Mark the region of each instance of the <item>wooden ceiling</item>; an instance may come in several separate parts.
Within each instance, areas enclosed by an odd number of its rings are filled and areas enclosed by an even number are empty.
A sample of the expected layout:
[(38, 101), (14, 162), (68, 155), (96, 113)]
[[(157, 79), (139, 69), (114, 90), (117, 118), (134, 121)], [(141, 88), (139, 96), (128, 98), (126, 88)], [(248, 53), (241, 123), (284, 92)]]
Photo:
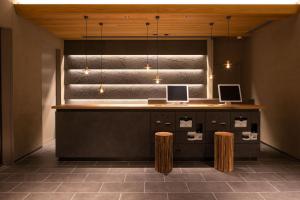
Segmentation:
[(89, 4), (79, 5), (74, 4), (72, 5), (49, 5), (15, 4), (15, 8), (17, 13), (27, 19), (32, 21), (38, 25), (45, 28), (51, 32), (56, 36), (63, 39), (81, 39), (84, 35), (84, 22), (83, 18), (86, 14), (89, 18), (88, 23), (88, 36), (99, 36), (99, 30), (98, 22), (104, 22), (103, 36), (110, 39), (127, 38), (143, 38), (146, 34), (146, 28), (145, 23), (150, 21), (149, 34), (152, 35), (156, 33), (156, 25), (155, 16), (160, 15), (159, 28), (159, 35), (163, 36), (168, 33), (168, 38), (190, 38), (201, 37), (210, 35), (210, 30), (209, 23), (214, 21), (214, 36), (227, 36), (227, 27), (226, 16), (232, 16), (231, 25), (231, 36), (245, 36), (251, 31), (271, 21), (276, 20), (298, 13), (299, 9), (299, 5), (140, 5), (93, 5)]

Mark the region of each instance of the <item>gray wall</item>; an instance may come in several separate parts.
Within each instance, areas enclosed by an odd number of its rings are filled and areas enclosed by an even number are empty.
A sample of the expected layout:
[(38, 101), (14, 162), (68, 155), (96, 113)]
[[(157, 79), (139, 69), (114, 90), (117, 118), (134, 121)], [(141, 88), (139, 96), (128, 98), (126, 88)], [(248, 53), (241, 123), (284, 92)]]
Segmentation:
[(0, 5), (0, 27), (12, 28), (13, 54), (13, 64), (12, 68), (13, 78), (13, 133), (3, 133), (6, 134), (13, 134), (13, 159), (17, 159), (42, 146), (42, 141), (47, 141), (54, 138), (54, 111), (49, 107), (55, 103), (55, 87), (54, 83), (55, 73), (55, 48), (63, 48), (63, 41), (55, 37), (45, 30), (16, 15), (11, 1), (7, 0), (1, 0)]
[(300, 15), (276, 22), (274, 22), (264, 27), (253, 33), (247, 44), (248, 49), (246, 53), (247, 57), (246, 61), (247, 65), (243, 69), (243, 88), (247, 96), (254, 97), (257, 103), (263, 106), (261, 121), (261, 137), (262, 141), (300, 159), (300, 125), (299, 121), (300, 117), (300, 38)]

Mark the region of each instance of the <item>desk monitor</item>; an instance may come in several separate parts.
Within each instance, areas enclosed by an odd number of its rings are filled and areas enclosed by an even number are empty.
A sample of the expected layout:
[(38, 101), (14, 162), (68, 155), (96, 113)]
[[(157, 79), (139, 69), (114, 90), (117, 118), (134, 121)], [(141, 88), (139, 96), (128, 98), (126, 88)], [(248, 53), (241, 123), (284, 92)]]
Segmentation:
[(168, 85), (166, 88), (166, 92), (167, 102), (189, 102), (189, 97), (188, 86), (186, 85)]
[(219, 101), (222, 102), (228, 103), (233, 102), (242, 102), (242, 100), (240, 86), (239, 84), (218, 84), (218, 87)]

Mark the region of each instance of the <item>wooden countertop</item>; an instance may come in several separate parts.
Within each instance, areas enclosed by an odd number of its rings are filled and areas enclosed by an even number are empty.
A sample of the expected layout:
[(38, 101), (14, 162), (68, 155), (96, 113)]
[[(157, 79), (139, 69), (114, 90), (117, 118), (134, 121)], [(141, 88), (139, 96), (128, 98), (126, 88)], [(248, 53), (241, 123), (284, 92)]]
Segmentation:
[(170, 109), (214, 109), (218, 110), (222, 109), (227, 110), (225, 109), (231, 110), (229, 109), (244, 110), (257, 110), (262, 108), (262, 106), (250, 104), (233, 104), (229, 105), (221, 104), (63, 104), (65, 105), (60, 105), (52, 106), (52, 109), (63, 110), (78, 110), (83, 109), (81, 110), (104, 109), (132, 109), (145, 110), (149, 109), (150, 110), (154, 110), (159, 109), (157, 110)]

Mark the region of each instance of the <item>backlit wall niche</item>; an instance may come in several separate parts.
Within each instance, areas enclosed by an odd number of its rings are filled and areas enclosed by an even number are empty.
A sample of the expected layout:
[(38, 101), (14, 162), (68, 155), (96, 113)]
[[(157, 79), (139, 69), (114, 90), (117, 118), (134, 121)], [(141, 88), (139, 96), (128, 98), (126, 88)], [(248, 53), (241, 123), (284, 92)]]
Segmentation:
[(149, 63), (152, 68), (148, 72), (145, 68), (147, 55), (103, 55), (103, 81), (106, 93), (100, 94), (98, 89), (100, 81), (100, 55), (88, 55), (88, 65), (90, 70), (88, 75), (83, 74), (83, 68), (85, 60), (85, 55), (65, 55), (65, 97), (66, 103), (78, 100), (107, 99), (136, 99), (145, 100), (149, 98), (165, 98), (165, 88), (167, 84), (189, 84), (189, 93), (191, 98), (206, 98), (206, 81), (207, 55), (159, 55), (159, 73), (162, 80), (161, 84), (154, 84), (154, 79), (156, 72), (156, 55), (149, 55)]

